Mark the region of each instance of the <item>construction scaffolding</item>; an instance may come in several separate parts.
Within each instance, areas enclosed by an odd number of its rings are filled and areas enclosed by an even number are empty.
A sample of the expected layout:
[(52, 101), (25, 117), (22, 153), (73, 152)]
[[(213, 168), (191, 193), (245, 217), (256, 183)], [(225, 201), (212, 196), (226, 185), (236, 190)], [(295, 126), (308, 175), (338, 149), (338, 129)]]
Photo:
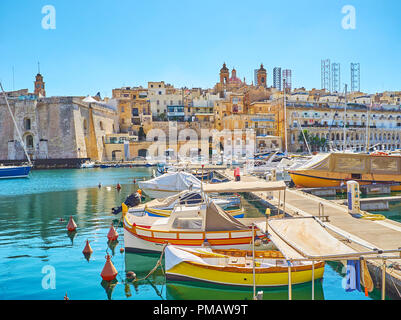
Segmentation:
[(340, 63), (332, 63), (331, 67), (332, 75), (332, 86), (331, 88), (333, 92), (340, 92), (341, 90), (341, 82), (340, 67)]
[(330, 63), (330, 59), (324, 59), (326, 60), (321, 60), (321, 87), (322, 89), (326, 89), (329, 92), (331, 92), (331, 76)]
[(351, 63), (351, 92), (360, 92), (360, 63)]

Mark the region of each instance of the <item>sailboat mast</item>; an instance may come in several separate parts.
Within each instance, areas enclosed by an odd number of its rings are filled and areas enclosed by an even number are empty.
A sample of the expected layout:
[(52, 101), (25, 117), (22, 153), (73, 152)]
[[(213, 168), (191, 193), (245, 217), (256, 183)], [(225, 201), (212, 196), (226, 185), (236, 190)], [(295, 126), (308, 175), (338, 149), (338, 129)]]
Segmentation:
[(344, 109), (343, 126), (343, 152), (345, 152), (346, 148), (346, 122), (347, 104), (347, 84), (345, 84), (345, 105)]
[(286, 79), (284, 79), (283, 82), (283, 103), (284, 109), (284, 128), (285, 146), (285, 154), (287, 154), (287, 135), (287, 130), (286, 125), (287, 127), (286, 118), (286, 95), (285, 97), (286, 91)]
[(32, 166), (32, 163), (28, 154), (20, 132), (19, 130), (13, 114), (9, 105), (8, 100), (2, 85), (0, 81), (0, 86), (4, 96), (7, 106), (14, 124), (16, 130), (25, 154), (29, 163), (30, 166)]

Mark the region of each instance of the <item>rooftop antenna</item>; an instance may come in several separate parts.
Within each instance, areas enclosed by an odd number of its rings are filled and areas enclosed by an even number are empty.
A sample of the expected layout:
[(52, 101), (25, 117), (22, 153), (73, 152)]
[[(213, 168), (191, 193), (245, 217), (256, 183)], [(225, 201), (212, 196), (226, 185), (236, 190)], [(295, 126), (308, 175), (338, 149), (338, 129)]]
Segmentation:
[(40, 74), (40, 62), (38, 62), (38, 74)]

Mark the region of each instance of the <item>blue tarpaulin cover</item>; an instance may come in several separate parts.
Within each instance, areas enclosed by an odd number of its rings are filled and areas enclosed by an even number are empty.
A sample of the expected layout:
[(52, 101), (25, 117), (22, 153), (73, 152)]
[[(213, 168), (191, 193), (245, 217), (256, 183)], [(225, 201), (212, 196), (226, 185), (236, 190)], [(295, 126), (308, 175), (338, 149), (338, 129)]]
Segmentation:
[(347, 262), (346, 277), (346, 283), (345, 290), (346, 292), (350, 292), (356, 290), (361, 291), (360, 280), (360, 261), (358, 260), (348, 260)]

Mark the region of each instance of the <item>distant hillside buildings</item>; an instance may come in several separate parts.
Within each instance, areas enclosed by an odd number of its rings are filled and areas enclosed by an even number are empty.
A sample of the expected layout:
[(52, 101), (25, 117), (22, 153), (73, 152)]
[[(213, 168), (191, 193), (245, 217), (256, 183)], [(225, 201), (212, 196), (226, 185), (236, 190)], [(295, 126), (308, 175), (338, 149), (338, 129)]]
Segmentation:
[[(272, 70), (272, 86), (267, 85), (268, 71), (262, 64), (254, 73), (254, 82), (247, 84), (245, 77), (241, 80), (235, 68), (230, 71), (224, 62), (217, 75), (218, 82), (211, 88), (177, 88), (163, 81), (149, 82), (145, 88), (140, 86), (116, 88), (112, 90), (112, 98), (89, 97), (46, 97), (45, 82), (40, 72), (36, 75), (33, 94), (26, 89), (6, 93), (31, 159), (80, 159), (89, 158), (100, 161), (115, 160), (130, 160), (139, 156), (146, 156), (151, 145), (158, 141), (167, 141), (172, 138), (176, 143), (158, 151), (160, 156), (179, 153), (177, 149), (186, 144), (188, 154), (199, 152), (202, 144), (208, 146), (209, 155), (220, 154), (221, 148), (227, 141), (221, 135), (216, 141), (212, 133), (247, 131), (252, 130), (254, 136), (255, 152), (266, 152), (283, 148), (285, 135), (288, 141), (288, 151), (306, 151), (306, 145), (302, 137), (302, 129), (320, 140), (315, 149), (326, 151), (333, 149), (353, 148), (359, 152), (366, 148), (366, 129), (369, 125), (369, 144), (381, 150), (400, 149), (401, 117), (401, 92), (387, 92), (368, 94), (355, 89), (347, 94), (347, 100), (341, 90), (292, 88), (291, 70), (277, 67)], [(0, 98), (0, 160), (24, 159), (25, 155), (5, 104), (4, 96)], [(244, 134), (238, 137), (233, 135), (229, 146), (250, 144), (249, 138)], [(331, 75), (339, 73), (339, 65), (332, 64)], [(329, 83), (332, 88), (338, 87), (337, 75)], [(286, 87), (286, 116), (284, 113), (284, 82)], [(346, 100), (348, 104), (346, 117), (343, 110)], [(201, 136), (204, 131), (211, 133), (207, 136)], [(344, 124), (347, 129), (344, 138)], [(199, 138), (193, 140), (194, 135)]]

